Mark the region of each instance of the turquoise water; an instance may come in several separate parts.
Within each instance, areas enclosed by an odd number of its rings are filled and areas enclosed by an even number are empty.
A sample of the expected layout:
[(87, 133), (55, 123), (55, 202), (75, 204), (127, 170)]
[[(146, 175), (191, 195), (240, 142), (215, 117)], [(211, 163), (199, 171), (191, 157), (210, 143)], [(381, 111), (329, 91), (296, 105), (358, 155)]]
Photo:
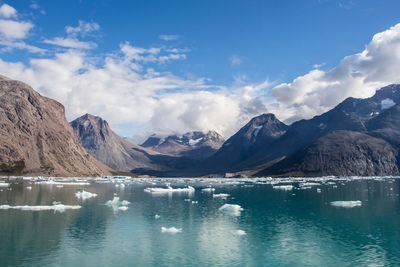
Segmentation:
[[(391, 178), (379, 179), (317, 179), (319, 185), (301, 186), (306, 181), (289, 179), (280, 180), (281, 185), (294, 185), (292, 190), (274, 187), (269, 179), (259, 180), (214, 179), (210, 180), (180, 179), (165, 180), (161, 179), (125, 181), (123, 187), (116, 187), (114, 183), (102, 183), (91, 181), (89, 185), (58, 185), (38, 184), (32, 181), (10, 181), (10, 187), (0, 187), (0, 205), (15, 205), (47, 206), (56, 201), (66, 205), (80, 205), (81, 209), (68, 209), (63, 212), (51, 210), (33, 211), (7, 208), (0, 210), (0, 266), (7, 266), (313, 266), (400, 266), (400, 203), (399, 198), (400, 180)], [(165, 187), (168, 182), (175, 188), (186, 188), (189, 184), (195, 188), (195, 192), (165, 193), (148, 193), (143, 190), (149, 187)], [(75, 194), (79, 188), (98, 195), (86, 200), (78, 199)], [(244, 210), (229, 213), (219, 209), (227, 203), (238, 205)], [(362, 201), (353, 207), (333, 206), (331, 201)], [(123, 205), (104, 205), (108, 201), (116, 196), (131, 203)], [(213, 193), (200, 190), (210, 186), (216, 189), (214, 194), (225, 193), (230, 195), (226, 199), (213, 197)], [(182, 232), (173, 233), (160, 231), (162, 227), (169, 228), (174, 227)], [(127, 210), (117, 209), (126, 206)]]

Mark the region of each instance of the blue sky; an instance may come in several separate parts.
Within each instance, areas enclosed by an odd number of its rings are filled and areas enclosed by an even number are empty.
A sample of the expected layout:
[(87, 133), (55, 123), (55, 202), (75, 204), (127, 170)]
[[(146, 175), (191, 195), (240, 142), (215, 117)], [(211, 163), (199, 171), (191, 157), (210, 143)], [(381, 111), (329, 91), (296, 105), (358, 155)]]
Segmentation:
[[(6, 32), (1, 34), (0, 72), (27, 82), (42, 94), (55, 98), (66, 106), (68, 119), (72, 119), (84, 112), (94, 113), (107, 119), (121, 135), (146, 135), (152, 132), (165, 133), (216, 129), (227, 137), (251, 117), (263, 112), (273, 112), (288, 123), (298, 119), (311, 117), (330, 108), (348, 96), (364, 97), (370, 95), (376, 88), (387, 83), (398, 82), (396, 76), (368, 79), (377, 70), (372, 70), (358, 58), (343, 64), (345, 57), (375, 51), (376, 61), (383, 65), (382, 57), (389, 58), (381, 49), (397, 50), (397, 39), (391, 37), (399, 31), (395, 28), (385, 38), (391, 41), (383, 48), (377, 48), (372, 39), (374, 35), (387, 31), (400, 22), (400, 2), (387, 0), (377, 1), (357, 0), (253, 1), (161, 1), (73, 1), (17, 1), (2, 2), (13, 9), (5, 9), (1, 23), (6, 20), (31, 24), (18, 37)], [(335, 78), (344, 68), (364, 75), (362, 80), (347, 80), (347, 76)], [(87, 85), (103, 79), (106, 86), (101, 90)], [(52, 85), (44, 79), (57, 76)], [(104, 62), (114, 62), (114, 68)], [(340, 88), (330, 88), (339, 82)], [(226, 106), (223, 111), (218, 105)], [(332, 94), (343, 91), (336, 96)], [(116, 76), (116, 65), (119, 71)]]

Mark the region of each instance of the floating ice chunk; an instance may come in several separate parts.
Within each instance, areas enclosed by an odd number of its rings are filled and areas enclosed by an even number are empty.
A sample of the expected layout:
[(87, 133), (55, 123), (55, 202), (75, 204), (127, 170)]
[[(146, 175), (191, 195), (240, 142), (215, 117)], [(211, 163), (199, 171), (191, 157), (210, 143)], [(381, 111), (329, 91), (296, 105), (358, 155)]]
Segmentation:
[(115, 187), (117, 187), (118, 189), (118, 187), (122, 189), (125, 188), (125, 184), (121, 183), (120, 184), (116, 184)]
[(124, 211), (128, 210), (128, 207), (126, 206), (121, 206), (117, 208), (119, 209), (118, 210)]
[(161, 216), (157, 214), (155, 214), (154, 217), (155, 219), (159, 219)]
[(318, 186), (322, 185), (320, 183), (310, 182), (304, 182), (306, 183), (302, 183), (301, 182), (300, 187), (309, 187), (314, 186)]
[(190, 202), (192, 200), (190, 199), (184, 199), (185, 202)]
[(120, 202), (119, 197), (114, 197), (113, 200), (110, 200), (105, 203), (108, 206), (112, 207), (114, 211), (121, 210), (127, 210), (125, 209), (120, 209), (121, 207), (125, 207), (129, 205), (130, 203), (130, 202), (125, 200)]
[(150, 188), (145, 188), (144, 191), (150, 193), (167, 193), (180, 192), (184, 192), (191, 193), (195, 191), (195, 188), (189, 186), (186, 188), (173, 188), (169, 185), (167, 185), (167, 188), (154, 188), (148, 187)]
[(217, 194), (213, 194), (213, 198), (220, 198), (225, 199), (231, 195), (229, 194), (224, 193), (221, 193)]
[(317, 193), (321, 193), (321, 189), (319, 188), (316, 189)]
[(239, 230), (241, 229), (231, 232), (235, 235), (241, 236), (246, 235), (246, 232), (243, 230)]
[(61, 185), (58, 185), (55, 187), (59, 188), (63, 188), (65, 186)]
[(204, 192), (211, 193), (215, 191), (215, 188), (204, 188), (200, 191)]
[(75, 193), (75, 196), (78, 198), (80, 198), (84, 200), (87, 199), (92, 198), (97, 196), (97, 194), (96, 193), (92, 193), (82, 190), (83, 191), (79, 191)]
[(125, 200), (124, 199), (121, 203), (122, 206), (126, 206), (130, 204), (130, 202)]
[(240, 205), (232, 204), (225, 204), (219, 208), (219, 210), (230, 215), (236, 216), (240, 216), (241, 212), (243, 209)]
[(171, 228), (161, 227), (161, 232), (164, 233), (168, 233), (172, 234), (181, 233), (182, 231), (182, 229), (181, 228), (169, 227)]
[(10, 184), (9, 183), (1, 182), (0, 183), (0, 187), (8, 187)]
[(36, 184), (53, 185), (70, 185), (74, 186), (81, 185), (79, 186), (86, 185), (90, 185), (90, 183), (88, 182), (65, 182), (50, 180), (46, 180), (48, 181), (43, 181), (35, 182)]
[(355, 207), (362, 206), (362, 201), (334, 201), (330, 203), (333, 206), (338, 207), (351, 208)]
[(198, 201), (191, 201), (191, 204), (198, 204)]
[(63, 212), (68, 209), (79, 209), (82, 207), (78, 205), (68, 205), (58, 204), (54, 204), (51, 206), (30, 206), (28, 205), (20, 206), (0, 205), (0, 210), (17, 209), (17, 210), (30, 211), (37, 211), (52, 210), (56, 212)]
[(293, 190), (294, 186), (293, 188), (293, 185), (276, 185), (278, 186), (273, 186), (273, 189), (284, 190), (288, 190), (286, 191), (290, 190)]
[(27, 190), (31, 190), (33, 188), (31, 186), (27, 186), (26, 188)]

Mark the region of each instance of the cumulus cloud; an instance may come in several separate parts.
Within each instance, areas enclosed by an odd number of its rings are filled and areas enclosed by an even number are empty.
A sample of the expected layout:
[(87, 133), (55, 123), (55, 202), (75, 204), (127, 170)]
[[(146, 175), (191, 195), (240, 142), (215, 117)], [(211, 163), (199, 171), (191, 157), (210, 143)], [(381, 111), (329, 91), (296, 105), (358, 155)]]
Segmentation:
[(100, 28), (99, 24), (98, 24), (94, 22), (87, 22), (80, 20), (79, 19), (78, 25), (77, 27), (69, 26), (66, 27), (66, 33), (71, 36), (76, 36), (80, 35), (81, 36), (85, 36), (88, 34), (99, 30)]
[(7, 18), (16, 17), (17, 13), (16, 9), (11, 6), (7, 4), (2, 4), (0, 7), (0, 16), (4, 18)]
[(179, 39), (181, 37), (178, 35), (159, 35), (159, 38), (162, 40), (167, 41), (171, 41)]
[(147, 133), (157, 133), (161, 134), (180, 133), (195, 130), (215, 130), (228, 137), (252, 117), (267, 110), (261, 100), (257, 98), (257, 94), (271, 83), (264, 83), (230, 88), (209, 84), (205, 78), (195, 78), (187, 79), (176, 76), (169, 72), (159, 73), (146, 65), (161, 62), (164, 58), (170, 58), (174, 53), (169, 53), (163, 48), (146, 48), (135, 47), (127, 43), (123, 43), (118, 51), (102, 59), (96, 59), (79, 50), (71, 50), (60, 52), (49, 58), (31, 59), (28, 66), (21, 63), (13, 63), (0, 60), (0, 73), (15, 79), (21, 80), (31, 85), (42, 94), (57, 100), (65, 105), (68, 119), (71, 120), (88, 112), (102, 117), (110, 122), (116, 128), (121, 124), (143, 125), (143, 131)]
[(33, 28), (33, 24), (29, 22), (19, 21), (0, 19), (0, 34), (3, 40), (4, 39), (12, 40), (15, 39), (25, 39), (29, 31)]
[(348, 56), (341, 60), (338, 66), (326, 71), (315, 69), (302, 76), (298, 77), (291, 82), (280, 84), (272, 89), (272, 95), (275, 99), (275, 102), (269, 106), (271, 111), (277, 113), (280, 118), (284, 119), (288, 122), (292, 122), (303, 118), (309, 118), (326, 111), (333, 107), (348, 97), (356, 97), (363, 98), (368, 97), (374, 94), (376, 89), (380, 88), (388, 84), (400, 82), (400, 76), (398, 75), (400, 71), (400, 24), (398, 24), (385, 31), (375, 34), (372, 39), (361, 53)]

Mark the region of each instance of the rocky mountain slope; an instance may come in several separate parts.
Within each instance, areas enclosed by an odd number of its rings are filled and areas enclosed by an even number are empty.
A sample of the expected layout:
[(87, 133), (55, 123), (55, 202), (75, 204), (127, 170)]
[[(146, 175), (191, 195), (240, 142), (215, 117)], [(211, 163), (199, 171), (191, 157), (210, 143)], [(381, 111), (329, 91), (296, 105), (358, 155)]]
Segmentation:
[(141, 146), (164, 154), (179, 157), (186, 157), (192, 159), (203, 159), (208, 157), (215, 153), (221, 146), (225, 141), (223, 137), (214, 131), (210, 131), (206, 133), (198, 131), (190, 132), (180, 136), (174, 135), (164, 137), (158, 137), (154, 135), (149, 137)]
[(116, 170), (127, 172), (135, 171), (135, 169), (160, 170), (166, 169), (155, 159), (153, 161), (152, 157), (157, 158), (159, 153), (150, 150), (133, 144), (114, 133), (107, 122), (99, 117), (88, 114), (85, 114), (70, 123), (79, 141), (88, 152), (91, 155), (106, 165)]
[(289, 127), (280, 121), (272, 114), (264, 114), (254, 118), (225, 142), (219, 150), (202, 164), (202, 168), (215, 172), (240, 170), (241, 164), (256, 153), (263, 153), (263, 149), (271, 144), (284, 134)]
[(0, 173), (8, 175), (40, 175), (63, 176), (99, 176), (110, 174), (112, 170), (99, 162), (87, 153), (77, 140), (70, 125), (66, 120), (63, 105), (56, 101), (42, 96), (24, 83), (6, 78), (1, 75), (0, 80)]
[[(400, 145), (400, 109), (398, 103), (400, 103), (400, 85), (390, 85), (377, 91), (373, 97), (365, 99), (348, 98), (333, 109), (321, 115), (309, 120), (304, 120), (294, 123), (283, 136), (268, 148), (268, 152), (263, 155), (253, 155), (259, 160), (268, 161), (280, 157), (287, 157), (283, 161), (258, 173), (260, 175), (283, 175), (296, 172), (311, 176), (314, 172), (323, 175), (331, 175), (338, 172), (348, 175), (371, 175), (375, 174), (398, 175), (398, 153)], [(339, 141), (339, 137), (346, 145), (335, 148), (334, 140)], [(341, 170), (333, 171), (334, 168), (338, 167), (337, 162), (338, 158), (342, 158)], [(308, 166), (313, 163), (315, 168), (313, 171), (304, 165), (305, 161), (309, 161)], [(362, 158), (365, 163), (370, 165), (369, 169), (359, 163)], [(318, 161), (314, 156), (322, 154), (326, 155)], [(368, 142), (361, 145), (357, 138)], [(344, 132), (334, 132), (339, 130), (347, 130)], [(358, 158), (354, 155), (358, 150)], [(347, 166), (344, 161), (348, 162)], [(358, 135), (353, 132), (358, 132)]]

